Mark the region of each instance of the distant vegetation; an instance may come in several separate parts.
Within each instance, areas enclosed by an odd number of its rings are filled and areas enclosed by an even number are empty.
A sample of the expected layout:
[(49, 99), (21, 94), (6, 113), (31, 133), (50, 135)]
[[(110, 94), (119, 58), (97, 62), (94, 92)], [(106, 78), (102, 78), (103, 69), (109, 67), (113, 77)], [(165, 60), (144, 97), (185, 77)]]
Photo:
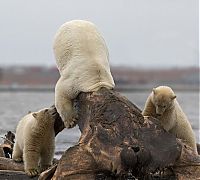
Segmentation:
[[(197, 67), (182, 68), (162, 69), (137, 69), (126, 67), (111, 67), (112, 74), (115, 80), (117, 87), (123, 87), (127, 86), (132, 87), (136, 85), (138, 87), (145, 86), (149, 87), (150, 86), (160, 85), (183, 86), (198, 86), (200, 81), (199, 80), (199, 75), (200, 69)], [(30, 66), (31, 67), (23, 66), (14, 66), (10, 67), (0, 67), (0, 83), (1, 87), (4, 86), (25, 86), (38, 87), (45, 86), (54, 87), (59, 77), (59, 73), (56, 67), (52, 67)]]

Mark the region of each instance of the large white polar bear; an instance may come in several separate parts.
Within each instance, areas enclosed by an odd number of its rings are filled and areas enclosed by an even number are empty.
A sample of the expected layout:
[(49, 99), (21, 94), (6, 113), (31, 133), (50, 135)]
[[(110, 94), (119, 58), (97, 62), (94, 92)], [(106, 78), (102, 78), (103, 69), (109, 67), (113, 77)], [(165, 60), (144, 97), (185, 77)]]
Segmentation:
[(90, 92), (97, 91), (100, 87), (105, 87), (111, 90), (115, 85), (111, 74), (108, 59), (109, 61), (109, 55), (107, 47), (103, 38), (98, 31), (96, 27), (93, 23), (87, 21), (81, 20), (73, 20), (62, 25), (58, 30), (55, 36), (54, 43), (54, 52), (56, 60), (57, 65), (61, 76), (56, 85), (55, 90), (55, 105), (57, 110), (65, 124), (66, 128), (70, 128), (74, 126), (76, 122), (76, 114), (73, 108), (73, 99), (75, 99), (80, 92)]
[(50, 113), (48, 109), (43, 109), (37, 112), (30, 113), (22, 118), (19, 122), (16, 131), (16, 141), (14, 145), (13, 152), (13, 160), (18, 161), (24, 161), (24, 168), (26, 173), (30, 176), (34, 176), (38, 174), (40, 170), (42, 171), (52, 165), (53, 156), (54, 156), (55, 143), (55, 139), (54, 124), (55, 120)]

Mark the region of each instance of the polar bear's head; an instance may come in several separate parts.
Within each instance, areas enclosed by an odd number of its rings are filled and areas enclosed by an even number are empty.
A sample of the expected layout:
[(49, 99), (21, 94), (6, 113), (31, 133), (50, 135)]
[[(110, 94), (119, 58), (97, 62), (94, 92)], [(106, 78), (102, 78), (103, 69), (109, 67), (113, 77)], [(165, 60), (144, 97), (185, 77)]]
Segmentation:
[(46, 109), (43, 109), (37, 112), (32, 113), (32, 116), (39, 122), (54, 122), (54, 118), (53, 117), (50, 113), (48, 108), (44, 108)]
[(156, 110), (156, 114), (160, 116), (168, 109), (173, 105), (174, 100), (176, 97), (176, 96), (171, 88), (167, 86), (160, 86), (156, 88), (153, 88), (152, 93), (152, 99), (151, 99), (153, 104), (154, 104)]

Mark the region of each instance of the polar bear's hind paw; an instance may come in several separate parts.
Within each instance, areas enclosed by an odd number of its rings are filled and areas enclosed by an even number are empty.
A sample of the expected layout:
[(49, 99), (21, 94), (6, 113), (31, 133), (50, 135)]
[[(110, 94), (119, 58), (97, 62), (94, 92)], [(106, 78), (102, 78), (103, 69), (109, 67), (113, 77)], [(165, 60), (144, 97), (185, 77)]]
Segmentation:
[(66, 122), (66, 120), (64, 123), (66, 128), (69, 128), (67, 129), (71, 128), (75, 127), (75, 126), (77, 123), (77, 119), (76, 118), (72, 118), (71, 120)]
[(73, 128), (77, 123), (78, 118), (77, 120), (77, 118), (73, 118), (71, 122), (69, 124), (69, 128)]
[(78, 118), (76, 114), (71, 115), (73, 116), (68, 117), (67, 121), (64, 121), (65, 127), (68, 128), (72, 128), (76, 126)]

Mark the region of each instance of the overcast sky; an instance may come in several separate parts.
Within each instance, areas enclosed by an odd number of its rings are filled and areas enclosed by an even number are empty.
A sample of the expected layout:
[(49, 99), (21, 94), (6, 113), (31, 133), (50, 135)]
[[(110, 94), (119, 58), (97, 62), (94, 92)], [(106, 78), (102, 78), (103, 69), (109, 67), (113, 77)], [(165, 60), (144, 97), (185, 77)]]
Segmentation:
[(84, 19), (89, 20), (96, 24), (99, 30), (102, 34), (107, 44), (110, 54), (110, 61), (112, 65), (120, 65), (138, 67), (155, 67), (194, 66), (199, 66), (198, 31), (198, 0), (0, 0), (0, 65), (11, 65), (15, 64), (36, 65), (55, 65), (54, 55), (52, 49), (52, 42), (56, 31), (60, 25), (67, 21), (74, 19)]

